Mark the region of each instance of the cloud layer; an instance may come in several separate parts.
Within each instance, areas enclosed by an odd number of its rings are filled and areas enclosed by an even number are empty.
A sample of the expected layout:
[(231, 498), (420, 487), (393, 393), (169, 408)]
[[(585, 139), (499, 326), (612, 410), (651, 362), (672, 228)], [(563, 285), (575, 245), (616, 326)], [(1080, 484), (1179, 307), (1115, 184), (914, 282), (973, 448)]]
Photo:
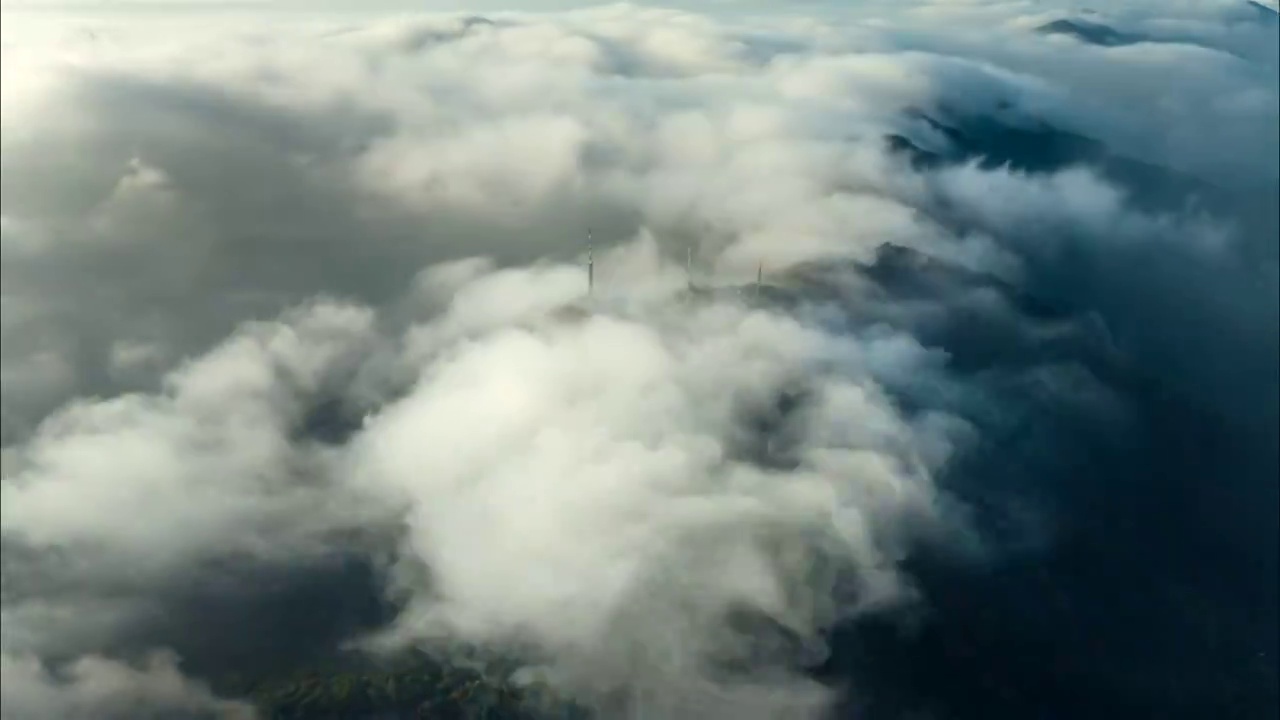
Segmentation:
[[(1275, 708), (1276, 488), (1278, 265), (1277, 21), (1248, 4), (1129, 3), (1105, 17), (1030, 6), (946, 3), (703, 13), (620, 5), (549, 14), (329, 18), (300, 23), (292, 15), (7, 15), (4, 27), (0, 230), (4, 718), (227, 716), (251, 710), (215, 690), (230, 671), (278, 675), (338, 656), (479, 647), (518, 657), (606, 716), (810, 718), (846, 702), (877, 718), (917, 711), (962, 718), (982, 707), (1034, 712), (1068, 695), (1002, 666), (1000, 633), (973, 605), (990, 603), (1035, 644), (1071, 627), (1105, 647), (1111, 662), (1069, 643), (1042, 657), (1073, 683), (1081, 712), (1154, 711), (1162, 682), (1181, 686), (1174, 711)], [(962, 670), (943, 662), (960, 627), (973, 628), (969, 647), (1023, 697), (973, 701), (932, 677)], [(895, 676), (895, 653), (916, 653), (920, 679)], [(1238, 680), (1235, 691), (1191, 661), (1194, 655)], [(594, 242), (594, 293), (583, 265)]]

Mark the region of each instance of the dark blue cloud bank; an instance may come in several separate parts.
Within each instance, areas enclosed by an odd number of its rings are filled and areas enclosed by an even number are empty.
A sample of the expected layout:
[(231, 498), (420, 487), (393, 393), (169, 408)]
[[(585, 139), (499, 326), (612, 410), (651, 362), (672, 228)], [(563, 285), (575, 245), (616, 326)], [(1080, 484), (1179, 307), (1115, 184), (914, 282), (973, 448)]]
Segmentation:
[[(3, 49), (3, 312), (3, 719), (395, 715), (447, 712), (394, 689), (420, 680), (467, 685), (452, 711), (482, 715), (475, 670), (508, 677), (507, 709), (532, 677), (601, 718), (1269, 718), (1277, 714), (1280, 379), (1280, 45), (1275, 11), (1253, 3), (1150, 3), (1079, 12), (1044, 5), (869, 4), (857, 9), (702, 15), (625, 5), (553, 14), (321, 19), (307, 25), (293, 15), (6, 16)], [(382, 687), (299, 700), (325, 683)]]

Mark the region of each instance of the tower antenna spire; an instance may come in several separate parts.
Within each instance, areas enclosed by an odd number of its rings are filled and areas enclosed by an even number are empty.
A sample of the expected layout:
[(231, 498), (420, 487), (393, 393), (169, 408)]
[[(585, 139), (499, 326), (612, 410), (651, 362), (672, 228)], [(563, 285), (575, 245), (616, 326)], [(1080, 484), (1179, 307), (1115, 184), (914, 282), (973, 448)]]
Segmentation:
[(761, 261), (758, 265), (756, 282), (755, 291), (756, 296), (759, 297), (760, 291), (762, 286), (763, 268), (763, 262)]
[(691, 245), (687, 247), (687, 260), (686, 271), (688, 288), (691, 292), (694, 288), (692, 265), (692, 247)]
[(594, 268), (593, 251), (592, 232), (589, 227), (587, 232), (588, 238), (587, 266), (588, 278), (588, 295), (593, 294), (594, 288)]

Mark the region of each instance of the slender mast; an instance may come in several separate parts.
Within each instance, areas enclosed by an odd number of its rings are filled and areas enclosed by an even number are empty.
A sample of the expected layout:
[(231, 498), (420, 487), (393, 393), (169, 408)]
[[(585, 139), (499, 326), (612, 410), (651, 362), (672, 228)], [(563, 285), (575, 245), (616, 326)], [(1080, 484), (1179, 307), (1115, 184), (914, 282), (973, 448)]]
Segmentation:
[(592, 234), (590, 229), (588, 229), (588, 247), (587, 260), (588, 282), (588, 295), (593, 294), (594, 286), (594, 270), (593, 251)]

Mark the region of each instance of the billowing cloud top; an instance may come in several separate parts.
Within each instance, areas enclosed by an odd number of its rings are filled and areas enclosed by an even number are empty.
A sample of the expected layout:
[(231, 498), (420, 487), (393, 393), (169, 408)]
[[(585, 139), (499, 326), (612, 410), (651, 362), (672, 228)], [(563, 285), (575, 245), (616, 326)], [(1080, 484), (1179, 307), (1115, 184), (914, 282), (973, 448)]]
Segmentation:
[[(227, 676), (272, 676), (415, 649), (448, 654), (461, 645), (515, 657), (600, 714), (686, 718), (814, 717), (843, 702), (877, 718), (915, 711), (960, 718), (995, 706), (1027, 717), (1052, 706), (1086, 713), (1263, 712), (1276, 706), (1275, 630), (1277, 376), (1280, 50), (1275, 12), (1242, 2), (1126, 3), (1104, 15), (1045, 6), (940, 2), (790, 9), (753, 5), (704, 13), (617, 4), (552, 13), (301, 17), (293, 12), (12, 12), (3, 22), (0, 205), (4, 718), (253, 716)], [(999, 696), (945, 661), (963, 645), (1015, 694)], [(1002, 622), (1031, 644), (1020, 651), (1000, 644)], [(918, 627), (886, 642), (882, 626), (907, 618)], [(1231, 691), (1191, 656), (1241, 680)], [(920, 669), (910, 681), (895, 673), (895, 653)], [(1055, 636), (1095, 637), (1107, 656)]]

